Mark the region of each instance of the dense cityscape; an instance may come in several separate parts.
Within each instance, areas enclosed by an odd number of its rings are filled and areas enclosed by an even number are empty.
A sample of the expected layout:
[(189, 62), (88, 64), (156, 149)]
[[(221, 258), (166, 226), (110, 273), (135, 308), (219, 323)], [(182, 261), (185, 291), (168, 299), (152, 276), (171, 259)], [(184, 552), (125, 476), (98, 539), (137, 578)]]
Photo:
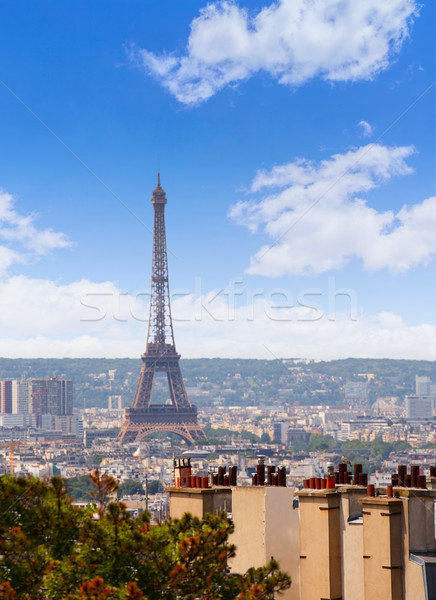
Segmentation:
[(426, 0), (271, 0), (265, 3), (231, 0), (107, 3), (4, 0), (0, 5), (0, 138), (0, 600), (422, 600), (436, 600), (436, 286), (435, 109), (435, 4)]
[[(434, 417), (436, 386), (429, 376), (415, 375), (415, 390), (410, 394), (410, 383), (397, 381), (390, 368), (389, 375), (369, 373), (356, 374), (353, 381), (337, 374), (333, 375), (318, 371), (316, 362), (290, 359), (269, 365), (244, 364), (239, 361), (226, 361), (222, 386), (205, 374), (195, 375), (198, 368), (186, 369), (189, 374), (187, 390), (190, 398), (199, 408), (198, 419), (208, 439), (199, 441), (193, 450), (170, 434), (161, 433), (126, 447), (114, 444), (123, 421), (125, 405), (131, 400), (123, 390), (130, 387), (129, 379), (122, 380), (116, 369), (90, 374), (83, 379), (80, 403), (73, 399), (74, 381), (57, 377), (2, 380), (0, 384), (1, 428), (1, 473), (15, 472), (43, 477), (58, 474), (75, 483), (97, 465), (115, 477), (120, 484), (135, 481), (134, 489), (144, 507), (146, 491), (150, 492), (149, 506), (159, 511), (168, 504), (168, 495), (163, 491), (173, 480), (172, 455), (190, 455), (200, 470), (210, 472), (225, 464), (238, 464), (240, 482), (249, 485), (259, 453), (286, 467), (289, 481), (301, 487), (303, 479), (327, 474), (327, 462), (338, 461), (344, 453), (351, 461), (363, 463), (372, 481), (381, 484), (388, 481), (393, 464), (420, 462), (426, 470), (436, 459), (436, 428)], [(90, 397), (97, 389), (100, 396), (107, 393), (107, 406), (89, 406), (85, 392), (91, 388)], [(154, 397), (165, 401), (165, 381), (157, 379)], [(376, 393), (389, 383), (398, 395), (380, 396)], [(333, 403), (326, 402), (326, 395), (332, 396)], [(35, 368), (29, 360), (28, 370)], [(302, 390), (299, 403), (297, 390)], [(329, 363), (322, 363), (323, 372)], [(81, 502), (87, 496), (79, 494)]]

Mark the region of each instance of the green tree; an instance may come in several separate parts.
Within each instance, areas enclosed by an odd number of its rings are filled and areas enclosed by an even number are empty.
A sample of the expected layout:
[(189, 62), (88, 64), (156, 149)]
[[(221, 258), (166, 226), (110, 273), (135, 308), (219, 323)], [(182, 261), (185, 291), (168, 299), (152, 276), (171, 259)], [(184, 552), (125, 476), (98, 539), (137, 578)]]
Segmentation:
[(148, 492), (151, 496), (152, 495), (163, 492), (164, 491), (164, 487), (160, 480), (150, 480), (148, 483)]
[(384, 442), (383, 443), (382, 438), (377, 438), (373, 440), (370, 446), (370, 458), (375, 461), (381, 461), (387, 459), (389, 455), (394, 449), (393, 444)]
[(311, 434), (309, 438), (308, 446), (307, 448), (309, 452), (325, 451), (330, 449), (334, 447), (335, 443), (334, 439), (331, 435)]
[(150, 526), (148, 513), (133, 520), (122, 503), (107, 501), (116, 488), (116, 482), (109, 476), (96, 470), (91, 475), (99, 511), (96, 519), (96, 504), (85, 509), (74, 507), (68, 497), (64, 482), (56, 477), (47, 483), (34, 478), (27, 480), (5, 476), (0, 478), (0, 600), (54, 600), (60, 598), (70, 600), (140, 600), (145, 597), (149, 600), (188, 600), (221, 598), (225, 600), (272, 599), (274, 594), (290, 586), (289, 577), (280, 571), (275, 560), (261, 569), (250, 569), (244, 574), (229, 574), (228, 561), (234, 554), (236, 548), (228, 542), (234, 526), (224, 515), (208, 515), (201, 520), (188, 514), (155, 527)]
[(68, 490), (68, 494), (76, 501), (83, 502), (90, 502), (92, 499), (91, 494), (94, 490), (94, 487), (89, 478), (87, 474), (79, 477), (67, 479), (66, 482)]
[(271, 443), (271, 439), (269, 434), (266, 432), (265, 432), (261, 435), (260, 440), (260, 442), (263, 443)]
[(144, 485), (138, 480), (127, 479), (120, 485), (119, 490), (119, 494), (120, 498), (126, 495), (133, 495), (137, 494), (141, 495), (145, 495)]
[(135, 583), (138, 589), (150, 600), (165, 598), (169, 600), (204, 598), (210, 600), (220, 597), (228, 599), (250, 597), (250, 593), (256, 592), (255, 597), (271, 598), (273, 592), (288, 588), (290, 582), (288, 576), (278, 570), (278, 563), (272, 562), (264, 569), (251, 570), (244, 575), (228, 574), (228, 559), (234, 555), (234, 546), (228, 543), (228, 536), (234, 530), (232, 525), (224, 515), (208, 515), (202, 520), (187, 514), (180, 519), (167, 522), (157, 527), (150, 527), (146, 517), (136, 521), (129, 518), (122, 504), (110, 503), (102, 520), (88, 522), (83, 532), (82, 543), (77, 546), (75, 555), (66, 563), (61, 563), (51, 571), (46, 585), (51, 597), (77, 598), (77, 581), (87, 584), (87, 590), (96, 588), (100, 594), (105, 588), (110, 598), (125, 597), (128, 584)]
[(35, 599), (44, 597), (42, 590), (45, 577), (52, 567), (54, 560), (63, 560), (73, 552), (79, 535), (82, 515), (73, 506), (67, 494), (65, 483), (61, 478), (53, 477), (48, 484), (34, 477), (28, 480), (3, 475), (0, 479), (0, 512), (2, 516), (0, 523), (0, 581), (8, 582), (18, 598)]

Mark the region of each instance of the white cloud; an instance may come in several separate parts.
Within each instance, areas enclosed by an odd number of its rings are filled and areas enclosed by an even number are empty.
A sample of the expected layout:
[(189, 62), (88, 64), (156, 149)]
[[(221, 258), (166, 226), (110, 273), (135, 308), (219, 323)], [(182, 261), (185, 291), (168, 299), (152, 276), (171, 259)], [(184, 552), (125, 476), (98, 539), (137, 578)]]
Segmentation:
[(179, 101), (188, 105), (196, 104), (209, 98), (225, 86), (245, 80), (261, 71), (267, 72), (282, 84), (298, 86), (315, 77), (330, 81), (352, 81), (371, 78), (387, 67), (407, 36), (413, 16), (418, 14), (417, 0), (366, 0), (360, 3), (353, 0), (277, 0), (256, 13), (229, 1), (209, 3), (192, 22), (186, 53), (181, 56), (165, 54), (158, 55), (143, 49), (128, 47), (129, 56), (161, 82)]
[(0, 274), (6, 272), (11, 265), (15, 263), (24, 262), (23, 257), (9, 248), (5, 246), (0, 245)]
[(287, 274), (316, 274), (335, 269), (341, 269), (353, 258), (362, 259), (365, 270), (387, 269), (393, 272), (405, 271), (417, 265), (428, 264), (436, 252), (436, 197), (429, 198), (420, 203), (402, 207), (399, 211), (379, 211), (367, 205), (360, 195), (387, 182), (395, 175), (404, 175), (413, 172), (405, 160), (414, 152), (413, 147), (387, 147), (376, 143), (340, 153), (318, 163), (302, 159), (275, 167), (269, 171), (259, 171), (254, 178), (251, 189), (252, 193), (268, 190), (268, 194), (259, 200), (242, 201), (230, 208), (229, 216), (255, 233), (260, 228), (272, 238), (272, 246), (263, 246), (252, 258), (248, 272), (272, 276)]
[[(299, 357), (326, 359), (353, 357), (386, 357), (436, 360), (436, 326), (428, 324), (410, 326), (398, 315), (386, 312), (368, 316), (359, 310), (337, 312), (335, 308), (336, 296), (326, 289), (322, 294), (316, 297), (319, 308), (314, 309), (308, 293), (306, 306), (301, 306), (296, 299), (284, 308), (277, 308), (277, 301), (270, 292), (254, 298), (244, 294), (242, 303), (234, 306), (232, 295), (218, 295), (214, 292), (199, 295), (195, 293), (179, 296), (173, 303), (174, 326), (177, 348), (184, 357), (244, 357), (248, 358)], [(84, 279), (65, 286), (51, 281), (20, 276), (7, 279), (0, 283), (0, 301), (3, 309), (0, 315), (0, 357), (139, 357), (145, 347), (147, 328), (147, 296), (126, 294), (111, 282), (96, 283)]]
[(33, 213), (29, 215), (22, 214), (16, 210), (14, 197), (0, 188), (0, 237), (6, 244), (0, 246), (0, 273), (4, 273), (13, 263), (24, 263), (41, 257), (54, 248), (63, 248), (73, 245), (62, 232), (54, 232), (51, 228), (39, 229), (35, 224), (37, 216)]
[(373, 128), (371, 124), (364, 120), (362, 120), (357, 124), (361, 131), (361, 134), (365, 137), (370, 137), (373, 133)]

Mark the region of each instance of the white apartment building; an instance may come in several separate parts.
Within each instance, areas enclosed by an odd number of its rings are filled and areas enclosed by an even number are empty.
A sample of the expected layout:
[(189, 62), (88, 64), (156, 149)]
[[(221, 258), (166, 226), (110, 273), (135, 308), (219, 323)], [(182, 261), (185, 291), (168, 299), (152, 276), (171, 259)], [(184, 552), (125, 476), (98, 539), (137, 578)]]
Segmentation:
[(30, 413), (30, 388), (28, 380), (12, 380), (12, 413)]

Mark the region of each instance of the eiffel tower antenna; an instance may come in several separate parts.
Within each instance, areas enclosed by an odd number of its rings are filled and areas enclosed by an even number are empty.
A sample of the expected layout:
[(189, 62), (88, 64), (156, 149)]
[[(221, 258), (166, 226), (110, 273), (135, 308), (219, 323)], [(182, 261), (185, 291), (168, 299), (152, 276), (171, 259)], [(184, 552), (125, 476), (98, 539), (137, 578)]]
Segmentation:
[[(166, 194), (160, 183), (160, 175), (158, 171), (158, 181), (151, 200), (154, 211), (154, 220), (150, 309), (146, 351), (141, 357), (143, 362), (140, 376), (132, 407), (126, 408), (124, 422), (117, 439), (121, 443), (138, 442), (144, 437), (156, 432), (163, 431), (175, 433), (190, 444), (199, 439), (207, 439), (197, 420), (197, 408), (190, 403), (186, 390), (179, 364), (180, 356), (176, 351), (172, 321), (169, 288), (165, 224), (165, 206), (167, 202)], [(151, 404), (154, 377), (157, 372), (166, 372), (170, 394), (171, 404)]]

